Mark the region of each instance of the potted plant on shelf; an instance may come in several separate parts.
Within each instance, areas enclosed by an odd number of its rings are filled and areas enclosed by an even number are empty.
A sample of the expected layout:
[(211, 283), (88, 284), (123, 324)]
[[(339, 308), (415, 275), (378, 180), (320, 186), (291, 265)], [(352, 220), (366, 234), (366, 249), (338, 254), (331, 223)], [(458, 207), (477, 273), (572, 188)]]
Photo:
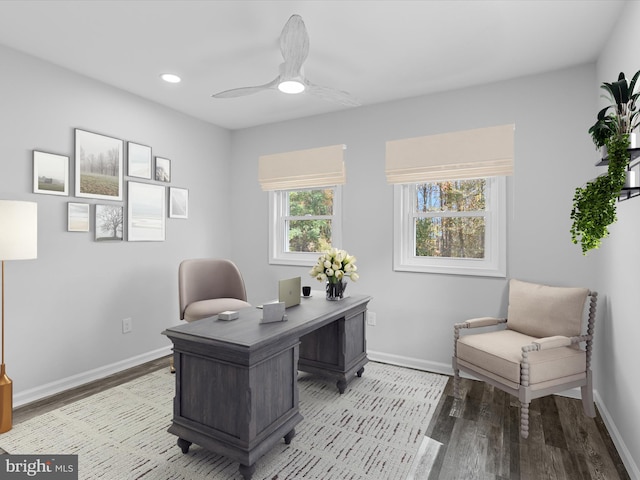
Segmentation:
[(606, 149), (604, 156), (608, 156), (608, 169), (606, 173), (589, 182), (585, 186), (576, 188), (570, 217), (573, 222), (570, 232), (573, 244), (580, 243), (583, 254), (600, 246), (602, 239), (609, 235), (608, 226), (616, 221), (616, 202), (625, 183), (629, 159), (628, 148), (635, 147), (635, 135), (633, 131), (640, 123), (637, 101), (640, 96), (640, 92), (634, 92), (640, 72), (639, 70), (629, 83), (622, 71), (616, 82), (602, 84), (601, 88), (607, 92), (611, 104), (604, 108), (598, 113), (596, 122), (588, 131), (596, 147)]
[[(637, 108), (637, 102), (640, 92), (634, 92), (636, 83), (640, 74), (639, 70), (632, 78), (630, 82), (626, 79), (624, 73), (620, 73), (617, 81), (612, 83), (604, 82), (601, 88), (607, 92), (607, 97), (612, 103), (604, 108), (598, 113), (596, 122), (588, 131), (591, 136), (596, 148), (606, 147), (606, 141), (613, 136), (627, 134), (629, 135), (630, 148), (636, 148), (636, 143), (634, 130), (640, 123), (640, 112)], [(602, 157), (606, 157), (606, 152)]]

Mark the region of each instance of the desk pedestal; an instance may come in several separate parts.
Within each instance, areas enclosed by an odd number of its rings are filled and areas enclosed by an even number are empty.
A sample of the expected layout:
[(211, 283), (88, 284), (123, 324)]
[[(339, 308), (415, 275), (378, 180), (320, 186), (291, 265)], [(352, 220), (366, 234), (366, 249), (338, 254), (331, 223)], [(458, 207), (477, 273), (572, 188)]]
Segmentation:
[(298, 341), (292, 342), (274, 352), (264, 352), (263, 358), (253, 365), (244, 365), (240, 362), (234, 363), (224, 358), (216, 358), (214, 349), (198, 348), (196, 344), (183, 345), (181, 340), (174, 344), (174, 361), (176, 369), (176, 389), (173, 424), (168, 431), (179, 437), (178, 444), (184, 453), (188, 452), (190, 445), (194, 443), (206, 449), (226, 456), (240, 463), (240, 470), (245, 478), (250, 478), (256, 461), (282, 439), (289, 444), (295, 433), (294, 426), (303, 419), (298, 410), (298, 391), (296, 381), (296, 368), (298, 357)]
[(298, 369), (302, 371), (329, 376), (337, 380), (337, 387), (340, 393), (344, 393), (349, 379), (353, 378), (355, 373), (359, 378), (364, 371), (364, 366), (368, 361), (366, 354), (366, 310), (361, 310), (351, 315), (341, 318), (302, 337), (299, 356)]

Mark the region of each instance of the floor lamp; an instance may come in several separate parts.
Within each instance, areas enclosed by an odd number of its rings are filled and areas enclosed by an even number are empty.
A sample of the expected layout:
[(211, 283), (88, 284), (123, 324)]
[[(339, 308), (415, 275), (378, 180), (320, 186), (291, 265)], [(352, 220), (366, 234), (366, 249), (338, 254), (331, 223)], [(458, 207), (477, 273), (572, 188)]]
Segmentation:
[(37, 203), (31, 202), (0, 200), (0, 260), (2, 264), (2, 327), (1, 331), (2, 357), (2, 362), (0, 366), (0, 434), (12, 429), (12, 415), (13, 399), (12, 380), (6, 375), (5, 361), (5, 260), (33, 259), (37, 257)]

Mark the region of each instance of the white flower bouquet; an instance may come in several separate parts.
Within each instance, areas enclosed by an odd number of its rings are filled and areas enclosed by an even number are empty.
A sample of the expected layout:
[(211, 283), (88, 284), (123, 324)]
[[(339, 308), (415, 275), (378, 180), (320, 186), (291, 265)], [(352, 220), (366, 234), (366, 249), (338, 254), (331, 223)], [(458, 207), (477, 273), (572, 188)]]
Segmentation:
[(356, 257), (349, 254), (344, 250), (332, 248), (320, 256), (316, 264), (309, 273), (313, 277), (320, 281), (325, 281), (329, 284), (343, 284), (343, 280), (347, 277), (353, 281), (357, 281), (359, 277), (356, 264)]

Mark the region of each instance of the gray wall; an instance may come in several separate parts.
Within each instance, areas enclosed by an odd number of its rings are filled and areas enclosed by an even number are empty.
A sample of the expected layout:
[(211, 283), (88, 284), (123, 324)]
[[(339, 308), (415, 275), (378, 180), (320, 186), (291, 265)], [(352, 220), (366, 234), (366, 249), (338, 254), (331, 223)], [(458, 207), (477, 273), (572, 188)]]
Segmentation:
[(267, 193), (261, 191), (257, 181), (257, 160), (259, 155), (343, 143), (347, 145), (346, 155), (347, 183), (344, 187), (344, 248), (358, 257), (360, 280), (349, 285), (349, 291), (372, 294), (371, 310), (377, 314), (377, 326), (368, 329), (368, 347), (375, 358), (449, 373), (452, 348), (452, 324), (476, 316), (506, 314), (506, 279), (397, 272), (392, 271), (393, 233), (393, 187), (387, 184), (384, 173), (386, 140), (510, 123), (516, 124), (515, 175), (508, 181), (508, 275), (522, 279), (559, 285), (582, 285), (591, 287), (595, 281), (594, 262), (582, 256), (579, 247), (571, 244), (569, 215), (574, 188), (589, 178), (596, 154), (586, 133), (597, 103), (594, 94), (595, 66), (590, 65), (507, 82), (351, 110), (345, 112), (237, 131), (232, 134), (233, 213), (238, 222), (233, 228), (236, 239), (231, 249), (246, 277), (250, 293), (260, 299), (272, 297), (276, 279), (296, 274), (316, 288), (320, 285), (307, 274), (309, 269), (267, 265)]
[[(640, 236), (640, 197), (618, 204), (617, 212), (618, 220), (610, 229), (610, 237), (604, 241), (601, 250), (594, 255), (599, 261), (598, 289), (604, 294), (606, 299), (604, 320), (599, 327), (598, 338), (601, 353), (599, 357), (601, 366), (597, 389), (605, 407), (601, 410), (608, 424), (617, 426), (616, 437), (622, 437), (626, 445), (618, 445), (618, 449), (623, 448), (635, 459), (635, 469), (631, 477), (640, 478), (640, 416), (637, 409), (640, 404), (640, 385), (638, 371), (638, 343), (640, 339), (640, 280), (637, 274), (640, 258), (638, 243)], [(640, 2), (628, 2), (613, 35), (597, 64), (597, 87), (604, 81), (611, 82), (616, 80), (620, 71), (624, 71), (628, 79), (640, 69), (637, 50), (638, 40), (637, 27), (640, 22)]]
[[(0, 61), (3, 73), (0, 79), (0, 127), (2, 142), (0, 165), (0, 198), (28, 200), (38, 202), (38, 260), (6, 262), (6, 359), (8, 375), (13, 379), (16, 403), (60, 387), (122, 368), (139, 356), (159, 355), (161, 349), (168, 354), (170, 342), (159, 333), (168, 326), (178, 323), (177, 288), (177, 265), (182, 258), (200, 256), (231, 256), (230, 236), (219, 234), (219, 226), (229, 227), (231, 214), (226, 206), (229, 189), (230, 134), (227, 130), (196, 120), (143, 99), (0, 46)], [(94, 199), (32, 194), (32, 149), (70, 156), (73, 167), (74, 127), (152, 146), (154, 154), (172, 159), (172, 186), (188, 188), (190, 192), (189, 220), (166, 219), (166, 242), (134, 242), (98, 243), (94, 241), (92, 208), (91, 233), (66, 232), (68, 201), (102, 203)], [(133, 318), (133, 333), (121, 334), (121, 319)], [(72, 168), (70, 193), (74, 193)]]

